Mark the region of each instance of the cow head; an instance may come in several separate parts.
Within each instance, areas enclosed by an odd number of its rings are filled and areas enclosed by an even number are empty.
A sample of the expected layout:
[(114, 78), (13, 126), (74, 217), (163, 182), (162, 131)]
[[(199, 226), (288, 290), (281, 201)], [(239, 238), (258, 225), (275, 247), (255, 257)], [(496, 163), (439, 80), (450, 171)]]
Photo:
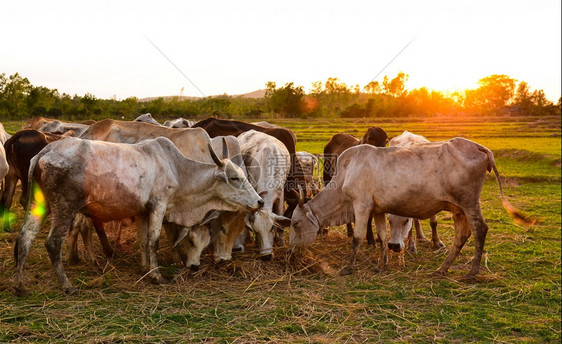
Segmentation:
[(388, 247), (391, 251), (400, 252), (405, 246), (405, 240), (408, 236), (413, 224), (413, 220), (414, 219), (391, 214), (387, 214), (390, 227), (390, 239), (388, 243)]
[(195, 226), (189, 229), (185, 228), (183, 229), (187, 231), (183, 239), (178, 239), (174, 245), (181, 245), (183, 251), (186, 256), (185, 266), (194, 271), (198, 270), (200, 266), (200, 257), (203, 250), (208, 246), (211, 241), (210, 225), (206, 224), (201, 226)]
[[(208, 148), (211, 154), (211, 156), (217, 167), (214, 174), (217, 183), (215, 190), (218, 197), (228, 204), (233, 207), (233, 210), (244, 209), (254, 212), (263, 207), (264, 203), (263, 199), (258, 195), (248, 181), (242, 169), (234, 164), (228, 159), (220, 160), (217, 156), (210, 144), (208, 144)], [(225, 141), (223, 141), (223, 149), (227, 151), (222, 156), (228, 156), (228, 149)]]
[(318, 219), (310, 208), (309, 204), (304, 204), (304, 194), (301, 188), (299, 191), (299, 204), (295, 209), (292, 216), (290, 230), (290, 244), (291, 248), (296, 246), (305, 244), (306, 245), (310, 244), (315, 240), (320, 228), (320, 224)]
[[(289, 218), (273, 213), (270, 207), (266, 207), (261, 210), (253, 214), (247, 215), (247, 224), (256, 234), (256, 240), (258, 244), (260, 256), (264, 257), (271, 256), (273, 249), (273, 245), (275, 238), (278, 233), (282, 234), (285, 227), (289, 227), (291, 222)], [(265, 193), (269, 192), (268, 191), (260, 192), (260, 196), (265, 197)]]
[(388, 136), (385, 130), (379, 127), (370, 127), (360, 141), (360, 144), (367, 144), (372, 145), (378, 147), (384, 147), (388, 142)]

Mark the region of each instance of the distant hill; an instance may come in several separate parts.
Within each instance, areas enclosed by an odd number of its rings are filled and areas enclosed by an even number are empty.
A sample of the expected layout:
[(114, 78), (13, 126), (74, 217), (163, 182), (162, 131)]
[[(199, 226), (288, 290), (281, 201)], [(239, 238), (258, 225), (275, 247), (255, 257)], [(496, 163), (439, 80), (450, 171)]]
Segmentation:
[[(266, 90), (264, 89), (260, 89), (262, 90), (258, 90), (251, 92), (247, 93), (238, 95), (231, 95), (231, 97), (254, 98), (263, 98), (265, 95)], [(196, 100), (204, 97), (182, 96), (162, 96), (162, 98), (166, 99), (166, 100), (170, 99), (175, 98), (179, 100)], [(160, 97), (146, 97), (138, 100), (140, 102), (148, 102), (160, 98)], [(226, 93), (225, 94), (219, 95), (213, 95), (210, 97), (215, 97), (228, 96)]]

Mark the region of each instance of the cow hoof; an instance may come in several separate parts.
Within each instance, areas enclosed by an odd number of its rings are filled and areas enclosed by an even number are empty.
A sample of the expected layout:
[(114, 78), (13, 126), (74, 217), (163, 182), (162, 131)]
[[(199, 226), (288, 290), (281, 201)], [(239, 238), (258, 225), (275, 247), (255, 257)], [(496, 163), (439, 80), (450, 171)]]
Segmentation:
[(229, 260), (223, 259), (222, 258), (218, 260), (215, 263), (215, 265), (219, 267), (222, 266), (226, 265)]
[(435, 243), (433, 243), (433, 246), (434, 250), (438, 250), (446, 247), (445, 246), (440, 240), (439, 242)]
[(14, 292), (17, 297), (22, 297), (27, 296), (29, 295), (29, 291), (26, 289), (22, 287), (14, 287)]
[(432, 273), (431, 272), (431, 277), (439, 278), (444, 277), (448, 274), (447, 273), (446, 271), (438, 270), (437, 270)]
[(76, 265), (80, 263), (80, 260), (78, 256), (71, 256), (67, 259), (67, 263), (70, 265)]
[(426, 243), (430, 241), (424, 236), (420, 236), (422, 237), (418, 237), (417, 240), (420, 243)]
[(192, 265), (191, 264), (190, 269), (192, 272), (196, 272), (200, 270), (200, 265)]
[(165, 278), (162, 276), (158, 276), (160, 277), (153, 277), (152, 280), (154, 284), (167, 284), (171, 281), (169, 281)]
[(339, 272), (339, 276), (344, 276), (352, 274), (353, 270), (350, 268), (346, 267), (344, 268)]
[(271, 254), (266, 254), (268, 255), (263, 255), (259, 257), (262, 261), (271, 261), (273, 257), (273, 255)]
[(476, 278), (477, 273), (470, 272), (465, 275), (461, 277), (461, 281), (474, 281)]
[(416, 247), (410, 248), (410, 247), (406, 250), (408, 250), (408, 252), (415, 254), (419, 253), (418, 252), (417, 248)]
[(79, 290), (73, 287), (67, 287), (63, 289), (64, 293), (68, 295), (77, 295), (79, 294)]

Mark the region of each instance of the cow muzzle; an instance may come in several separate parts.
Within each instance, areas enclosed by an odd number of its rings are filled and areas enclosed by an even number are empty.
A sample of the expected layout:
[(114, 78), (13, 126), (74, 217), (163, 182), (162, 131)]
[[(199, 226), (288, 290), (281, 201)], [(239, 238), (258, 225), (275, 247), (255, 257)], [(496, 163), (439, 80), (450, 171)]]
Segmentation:
[(389, 249), (395, 252), (400, 252), (402, 249), (403, 248), (401, 244), (399, 243), (390, 243), (389, 241), (388, 245), (388, 249)]
[(262, 208), (263, 208), (264, 204), (265, 204), (263, 200), (264, 199), (261, 199), (257, 201), (257, 205), (255, 206), (247, 206), (246, 209), (250, 214), (253, 214)]

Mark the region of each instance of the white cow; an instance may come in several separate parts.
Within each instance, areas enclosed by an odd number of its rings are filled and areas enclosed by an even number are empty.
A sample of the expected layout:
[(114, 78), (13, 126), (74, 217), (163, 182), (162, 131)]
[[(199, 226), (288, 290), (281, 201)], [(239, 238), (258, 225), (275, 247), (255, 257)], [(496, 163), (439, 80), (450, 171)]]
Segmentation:
[(4, 147), (4, 143), (11, 137), (5, 130), (2, 124), (0, 122), (0, 187), (2, 187), (2, 191), (4, 191), (3, 181), (5, 176), (8, 174), (9, 168)]
[(4, 127), (1, 122), (0, 125), (0, 144), (2, 145), (12, 136), (6, 132)]
[(145, 113), (147, 114), (142, 114), (135, 118), (134, 121), (135, 122), (141, 122), (153, 124), (161, 126), (163, 125), (154, 119), (150, 113)]
[(178, 119), (167, 121), (165, 121), (163, 125), (166, 127), (175, 128), (190, 128), (192, 125), (196, 123), (195, 121), (182, 118), (178, 118)]
[[(406, 147), (379, 148), (368, 145), (360, 145), (349, 148), (338, 157), (337, 173), (332, 182), (307, 204), (299, 204), (292, 217), (290, 236), (291, 247), (310, 243), (315, 239), (320, 227), (340, 225), (354, 221), (356, 226), (352, 243), (353, 249), (350, 261), (340, 274), (351, 274), (362, 239), (365, 235), (368, 219), (373, 214), (380, 242), (385, 243), (387, 238), (385, 213), (422, 219), (428, 218), (443, 210), (452, 212), (456, 234), (448, 255), (436, 273), (445, 275), (470, 235), (474, 236), (475, 250), (471, 269), (466, 278), (473, 278), (478, 274), (488, 227), (483, 218), (480, 206), (480, 195), (487, 171), (494, 171), (504, 206), (509, 213), (530, 224), (533, 220), (523, 216), (511, 206), (503, 194), (501, 183), (492, 152), (483, 146), (463, 138), (455, 138), (450, 140)], [(387, 245), (381, 245), (380, 268), (384, 269), (388, 263)], [(416, 166), (416, 171), (412, 173), (411, 166)]]
[(33, 202), (26, 213), (25, 222), (19, 234), (15, 252), (17, 273), (15, 289), (17, 293), (25, 293), (23, 281), (24, 265), (30, 247), (39, 230), (43, 218), (41, 209), (48, 207), (52, 214), (52, 227), (45, 244), (62, 289), (68, 293), (74, 290), (67, 277), (62, 264), (61, 253), (62, 244), (76, 214), (81, 213), (92, 218), (96, 226), (103, 222), (125, 218), (136, 217), (143, 267), (156, 282), (166, 282), (159, 270), (156, 252), (163, 220), (186, 227), (192, 227), (204, 221), (206, 215), (214, 210), (235, 211), (244, 209), (254, 211), (262, 207), (264, 202), (252, 188), (241, 169), (227, 159), (220, 160), (209, 145), (208, 149), (214, 164), (202, 163), (185, 158), (168, 138), (159, 137), (136, 144), (119, 144), (70, 138), (52, 143), (32, 159), (29, 175), (30, 182), (38, 183), (42, 193), (28, 196)]
[[(248, 225), (255, 233), (261, 258), (267, 260), (272, 258), (273, 244), (277, 235), (282, 243), (283, 227), (290, 226), (290, 219), (282, 216), (284, 209), (284, 187), (290, 167), (290, 155), (284, 144), (272, 136), (253, 130), (239, 134), (238, 138), (248, 173), (248, 179), (258, 194), (263, 198), (265, 203), (263, 209), (248, 217)], [(235, 248), (243, 249), (245, 235), (240, 235), (234, 244)], [(276, 228), (280, 228), (279, 234)]]
[[(409, 218), (391, 214), (387, 214), (390, 226), (391, 236), (389, 244), (389, 249), (399, 252), (404, 248), (404, 243), (399, 243), (396, 238), (401, 235), (404, 231), (409, 229), (408, 239), (408, 250), (412, 252), (417, 252), (415, 242), (412, 233), (412, 225), (415, 226), (417, 239), (423, 242), (427, 241), (426, 237), (421, 229), (420, 221), (417, 219)], [(391, 139), (389, 143), (389, 147), (407, 147), (420, 144), (428, 143), (431, 142), (421, 135), (414, 134), (408, 131), (405, 131), (401, 134)], [(430, 218), (430, 224), (432, 231), (432, 240), (434, 249), (445, 247), (439, 238), (437, 231), (437, 219), (435, 215)], [(413, 171), (417, 171), (416, 166), (409, 166)]]
[[(186, 267), (196, 271), (200, 265), (200, 257), (203, 249), (211, 243), (214, 243), (214, 251), (215, 261), (226, 260), (231, 259), (232, 248), (234, 240), (244, 229), (244, 220), (246, 216), (246, 211), (234, 211), (236, 212), (224, 211), (220, 212), (216, 211), (206, 219), (210, 223), (190, 228), (180, 228), (176, 225), (165, 224), (165, 228), (169, 237), (173, 243), (178, 243), (172, 250), (173, 259), (175, 263), (184, 262)], [(211, 145), (221, 159), (229, 159), (247, 175), (246, 168), (242, 157), (239, 143), (236, 137), (232, 136), (218, 136), (211, 139)], [(188, 157), (194, 159), (206, 159), (204, 157), (183, 153)], [(227, 150), (223, 149), (225, 147), (229, 148)]]
[(304, 177), (306, 184), (306, 197), (311, 198), (316, 195), (319, 191), (313, 178), (316, 167), (318, 164), (318, 158), (314, 154), (304, 151), (297, 151), (296, 156), (301, 165), (303, 171)]
[(64, 134), (68, 132), (73, 131), (75, 136), (79, 136), (85, 131), (89, 128), (89, 125), (82, 124), (80, 123), (76, 123), (62, 122), (58, 120), (56, 120), (43, 124), (39, 129), (39, 131), (52, 133), (55, 134)]

